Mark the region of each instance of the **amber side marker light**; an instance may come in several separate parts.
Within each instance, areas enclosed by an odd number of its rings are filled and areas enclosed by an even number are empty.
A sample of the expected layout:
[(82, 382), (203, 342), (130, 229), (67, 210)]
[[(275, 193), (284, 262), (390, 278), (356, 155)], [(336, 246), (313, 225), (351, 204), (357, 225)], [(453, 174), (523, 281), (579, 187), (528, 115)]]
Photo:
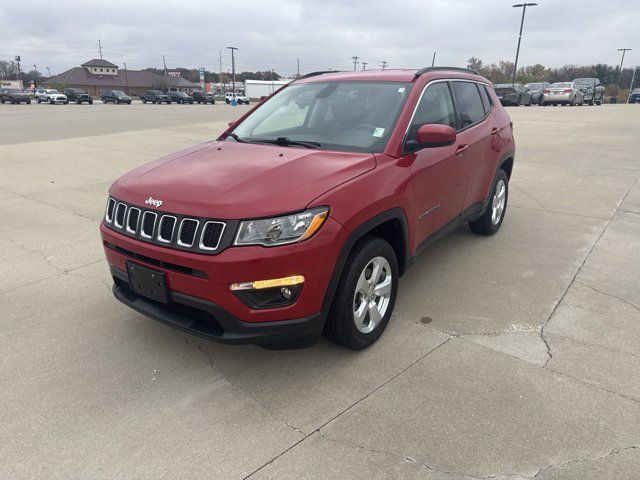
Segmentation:
[(230, 290), (234, 291), (256, 289), (262, 289), (280, 287), (284, 287), (302, 284), (305, 280), (301, 274), (287, 277), (249, 282), (234, 283), (229, 286)]

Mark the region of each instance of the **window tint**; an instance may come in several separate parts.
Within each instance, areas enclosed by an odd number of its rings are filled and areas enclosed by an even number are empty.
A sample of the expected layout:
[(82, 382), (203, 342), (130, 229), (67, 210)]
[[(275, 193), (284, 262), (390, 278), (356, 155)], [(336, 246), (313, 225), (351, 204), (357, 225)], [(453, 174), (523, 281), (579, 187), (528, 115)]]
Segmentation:
[(452, 83), (456, 97), (459, 115), (463, 128), (473, 124), (481, 120), (485, 115), (483, 104), (477, 87), (475, 83), (457, 81)]
[(415, 140), (416, 131), (421, 125), (428, 124), (438, 124), (447, 125), (456, 128), (455, 113), (449, 88), (447, 83), (435, 83), (426, 89), (417, 107), (408, 133), (407, 140)]
[(491, 109), (491, 103), (490, 98), (486, 89), (487, 87), (483, 85), (478, 85), (482, 102), (485, 110), (485, 113), (488, 113)]

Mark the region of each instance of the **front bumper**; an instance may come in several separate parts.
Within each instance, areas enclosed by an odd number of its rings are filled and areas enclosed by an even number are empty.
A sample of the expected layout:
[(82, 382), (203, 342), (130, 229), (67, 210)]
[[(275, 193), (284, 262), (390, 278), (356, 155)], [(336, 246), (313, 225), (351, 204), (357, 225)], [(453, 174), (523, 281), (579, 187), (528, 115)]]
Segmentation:
[[(104, 226), (100, 227), (105, 253), (117, 286), (124, 281), (124, 286), (128, 286), (126, 261), (133, 261), (149, 268), (162, 271), (165, 275), (170, 298), (176, 303), (200, 302), (215, 318), (219, 317), (226, 336), (200, 332), (201, 328), (183, 319), (177, 322), (177, 327), (220, 341), (257, 343), (255, 334), (249, 332), (266, 332), (271, 323), (281, 325), (285, 333), (275, 330), (277, 334), (260, 334), (259, 339), (262, 343), (271, 342), (273, 337), (299, 338), (299, 328), (306, 334), (306, 327), (297, 327), (299, 323), (315, 322), (324, 323), (322, 312), (326, 294), (340, 250), (347, 236), (346, 230), (330, 216), (321, 229), (311, 238), (304, 242), (271, 248), (258, 246), (231, 247), (212, 255), (174, 249), (140, 241), (112, 230)], [(230, 284), (286, 277), (299, 274), (305, 277), (304, 283), (294, 302), (282, 307), (251, 308), (230, 291)], [(113, 291), (119, 299), (133, 308), (161, 321), (174, 324), (176, 320), (160, 318), (156, 304), (121, 287)]]
[(302, 318), (273, 322), (250, 323), (239, 320), (217, 304), (177, 292), (170, 292), (170, 304), (162, 304), (141, 296), (132, 291), (128, 284), (127, 273), (111, 266), (111, 273), (114, 279), (113, 293), (118, 300), (133, 309), (149, 317), (180, 330), (217, 342), (235, 344), (275, 344), (302, 339), (307, 339), (312, 343), (320, 337), (324, 324), (324, 316), (321, 312)]

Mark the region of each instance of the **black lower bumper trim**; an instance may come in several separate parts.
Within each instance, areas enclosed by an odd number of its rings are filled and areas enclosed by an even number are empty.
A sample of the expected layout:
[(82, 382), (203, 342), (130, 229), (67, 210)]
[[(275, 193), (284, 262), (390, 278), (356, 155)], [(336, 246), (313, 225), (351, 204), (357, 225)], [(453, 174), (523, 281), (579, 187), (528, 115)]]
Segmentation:
[(254, 344), (265, 345), (292, 342), (299, 339), (316, 339), (320, 337), (324, 324), (324, 315), (320, 312), (308, 317), (282, 321), (253, 323), (241, 321), (216, 304), (205, 300), (169, 290), (170, 304), (163, 304), (139, 295), (129, 288), (127, 273), (111, 266), (111, 273), (114, 279), (113, 294), (119, 301), (142, 314), (180, 330), (214, 341), (233, 344)]

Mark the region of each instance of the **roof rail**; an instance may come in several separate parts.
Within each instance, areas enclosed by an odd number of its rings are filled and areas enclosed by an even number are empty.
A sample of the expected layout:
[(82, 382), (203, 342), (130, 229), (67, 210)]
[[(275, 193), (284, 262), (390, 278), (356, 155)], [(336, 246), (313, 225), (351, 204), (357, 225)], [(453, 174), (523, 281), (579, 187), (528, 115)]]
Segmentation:
[(320, 75), (328, 73), (336, 73), (339, 71), (337, 70), (328, 70), (326, 71), (317, 71), (308, 73), (298, 78), (297, 80), (303, 79)]
[(478, 72), (467, 68), (455, 67), (449, 67), (440, 66), (436, 67), (425, 67), (416, 71), (415, 76), (418, 77), (426, 73), (434, 71), (449, 71), (451, 70), (478, 75)]

